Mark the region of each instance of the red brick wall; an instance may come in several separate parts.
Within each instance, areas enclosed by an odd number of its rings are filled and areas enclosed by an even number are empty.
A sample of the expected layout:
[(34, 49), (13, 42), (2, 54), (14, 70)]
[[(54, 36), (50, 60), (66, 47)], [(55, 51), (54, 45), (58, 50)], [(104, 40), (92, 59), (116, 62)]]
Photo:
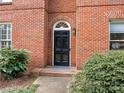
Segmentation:
[(48, 40), (50, 40), (49, 37), (50, 39), (49, 34), (50, 34), (48, 28), (48, 13), (45, 9), (44, 13), (45, 11), (44, 15), (45, 13), (44, 18), (44, 23), (45, 21), (44, 30), (44, 48), (45, 50), (44, 51), (45, 55), (44, 53), (45, 57), (44, 55), (45, 59), (45, 65), (48, 65), (49, 59), (50, 59), (49, 54), (48, 45), (50, 41)]
[(88, 6), (101, 5), (111, 5), (124, 4), (124, 0), (77, 0), (76, 2), (78, 7), (79, 6)]
[(13, 0), (12, 4), (5, 5), (3, 4), (4, 5), (0, 4), (0, 10), (6, 10), (4, 11), (15, 9), (13, 10), (24, 9), (28, 9), (41, 8), (45, 8), (45, 0)]
[(45, 8), (45, 2), (42, 0), (13, 0), (12, 4), (8, 5), (0, 5), (0, 22), (8, 22), (12, 23), (12, 39), (12, 44), (14, 48), (18, 48), (18, 49), (22, 48), (27, 49), (30, 51), (31, 59), (30, 63), (30, 67), (43, 67), (46, 65), (47, 59), (46, 61), (47, 54), (46, 49), (47, 45), (45, 44), (46, 40), (46, 34), (45, 34), (47, 30), (46, 30), (48, 22), (48, 21), (44, 19), (47, 18), (47, 14), (48, 15)]
[(53, 26), (57, 21), (64, 20), (70, 23), (72, 28), (71, 33), (75, 28), (76, 30), (76, 36), (72, 34), (71, 35), (71, 60), (72, 66), (76, 66), (76, 62), (78, 68), (81, 68), (83, 63), (92, 55), (97, 52), (101, 52), (108, 51), (109, 49), (109, 21), (113, 19), (123, 19), (124, 17), (124, 0), (71, 0), (21, 0), (13, 0), (12, 4), (4, 5), (0, 5), (0, 22), (11, 22), (13, 25), (13, 47), (18, 48), (25, 48), (30, 50), (30, 54), (32, 58), (30, 62), (30, 66), (33, 67), (43, 67), (47, 65), (51, 65), (52, 63), (52, 28)]
[[(89, 57), (95, 53), (100, 52), (108, 51), (109, 49), (109, 21), (113, 19), (122, 19), (123, 21), (124, 15), (124, 6), (122, 5), (104, 5), (94, 6), (90, 6), (91, 4), (93, 5), (93, 1), (92, 3), (91, 0), (79, 0), (77, 0), (81, 2), (77, 2), (77, 9), (76, 14), (77, 14), (76, 18), (77, 34), (77, 64), (78, 68), (81, 68), (83, 63), (86, 62), (86, 61)], [(105, 0), (106, 2), (100, 1), (101, 3), (99, 4), (107, 4), (107, 2), (106, 0)], [(85, 5), (90, 5), (88, 6), (84, 6), (84, 2), (86, 1), (88, 3), (86, 4), (85, 2)], [(107, 0), (109, 1), (111, 0)], [(114, 1), (116, 0), (112, 0)], [(123, 0), (119, 0), (121, 1)], [(120, 3), (122, 4), (122, 2)], [(95, 3), (95, 0), (94, 1)]]
[[(51, 66), (52, 62), (52, 42), (54, 42), (50, 39), (52, 39), (53, 25), (58, 21), (62, 21), (60, 20), (66, 21), (70, 23), (72, 28), (76, 28), (76, 0), (70, 0), (72, 1), (68, 0), (49, 0), (49, 6), (48, 10), (49, 14), (49, 31), (50, 35), (49, 33), (50, 36), (49, 41), (51, 41), (51, 43), (49, 43), (49, 57), (50, 55), (49, 63)], [(75, 35), (71, 35), (71, 64), (72, 66), (76, 66), (76, 37)]]
[(70, 0), (72, 1), (68, 0), (49, 0), (49, 10), (48, 8), (49, 12), (49, 13), (58, 12), (62, 13), (63, 12), (75, 12), (76, 8), (76, 0)]

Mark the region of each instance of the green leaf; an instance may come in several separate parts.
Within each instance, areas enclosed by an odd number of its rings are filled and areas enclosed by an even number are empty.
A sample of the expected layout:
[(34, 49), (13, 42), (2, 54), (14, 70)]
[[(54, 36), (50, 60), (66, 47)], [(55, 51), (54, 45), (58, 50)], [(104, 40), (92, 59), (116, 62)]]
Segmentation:
[(2, 73), (5, 79), (15, 78), (19, 76), (20, 76), (20, 74), (24, 73), (26, 71), (29, 58), (29, 56), (27, 50), (26, 51), (24, 50), (10, 49), (1, 49), (0, 52), (0, 73)]

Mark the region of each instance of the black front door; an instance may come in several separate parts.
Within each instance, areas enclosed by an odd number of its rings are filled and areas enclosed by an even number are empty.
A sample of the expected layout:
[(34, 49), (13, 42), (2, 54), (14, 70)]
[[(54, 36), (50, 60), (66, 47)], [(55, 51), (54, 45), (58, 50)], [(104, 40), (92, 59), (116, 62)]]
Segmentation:
[(69, 66), (69, 57), (70, 45), (69, 47), (70, 43), (69, 40), (70, 42), (70, 36), (69, 38), (70, 32), (68, 31), (54, 31), (54, 65), (57, 66)]

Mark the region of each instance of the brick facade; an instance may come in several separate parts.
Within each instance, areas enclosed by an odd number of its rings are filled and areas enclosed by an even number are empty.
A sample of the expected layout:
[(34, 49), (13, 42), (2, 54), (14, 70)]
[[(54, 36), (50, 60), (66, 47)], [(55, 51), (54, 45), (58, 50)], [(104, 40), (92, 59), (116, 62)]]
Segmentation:
[(69, 22), (71, 26), (71, 32), (76, 29), (76, 35), (71, 34), (71, 47), (70, 51), (71, 59), (71, 66), (75, 66), (76, 67), (81, 68), (83, 63), (93, 54), (97, 52), (101, 52), (108, 51), (109, 49), (109, 21), (112, 19), (123, 19), (124, 17), (124, 0), (72, 0), (13, 0), (13, 2), (12, 3), (4, 4), (0, 4), (0, 22), (8, 22), (12, 23), (12, 46), (15, 48), (19, 48), (17, 49), (24, 48), (30, 50), (30, 54), (32, 58), (30, 62), (30, 67), (44, 67), (48, 65), (52, 65), (52, 48), (53, 40), (52, 42), (53, 25), (58, 21), (64, 20), (65, 21)]
[(48, 56), (45, 56), (47, 52), (46, 51), (45, 46), (46, 48), (45, 40), (46, 42), (45, 36), (46, 36), (45, 32), (46, 28), (45, 27), (47, 24), (46, 20), (45, 20), (47, 16), (45, 5), (45, 1), (43, 0), (24, 0), (13, 0), (12, 4), (2, 5), (1, 3), (0, 8), (0, 22), (8, 22), (12, 23), (12, 47), (14, 48), (23, 49), (21, 48), (28, 49), (30, 52), (31, 58), (32, 58), (30, 62), (30, 67), (43, 67), (47, 64), (45, 62), (47, 58), (46, 57)]
[(109, 39), (110, 35), (109, 26), (109, 22), (113, 19), (122, 19), (123, 21), (124, 15), (124, 4), (123, 6), (124, 0), (101, 0), (77, 0), (76, 20), (77, 36), (77, 67), (80, 68), (83, 63), (92, 55), (95, 53), (101, 52), (108, 51), (110, 47), (109, 46)]

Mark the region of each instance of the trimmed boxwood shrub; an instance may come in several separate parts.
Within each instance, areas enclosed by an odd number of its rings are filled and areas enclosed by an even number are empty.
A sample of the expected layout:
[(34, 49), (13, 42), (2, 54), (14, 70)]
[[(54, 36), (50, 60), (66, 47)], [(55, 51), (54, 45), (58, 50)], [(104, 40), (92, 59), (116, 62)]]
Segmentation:
[(1, 49), (0, 52), (0, 72), (3, 78), (4, 76), (4, 79), (11, 79), (16, 78), (20, 76), (26, 71), (28, 63), (29, 56), (27, 50), (20, 50), (14, 49), (10, 49), (6, 48), (8, 49)]
[(70, 93), (124, 93), (124, 51), (110, 51), (110, 52), (102, 54), (97, 54), (95, 55), (87, 61), (82, 70), (82, 72), (77, 74), (72, 82), (71, 82), (69, 90)]

